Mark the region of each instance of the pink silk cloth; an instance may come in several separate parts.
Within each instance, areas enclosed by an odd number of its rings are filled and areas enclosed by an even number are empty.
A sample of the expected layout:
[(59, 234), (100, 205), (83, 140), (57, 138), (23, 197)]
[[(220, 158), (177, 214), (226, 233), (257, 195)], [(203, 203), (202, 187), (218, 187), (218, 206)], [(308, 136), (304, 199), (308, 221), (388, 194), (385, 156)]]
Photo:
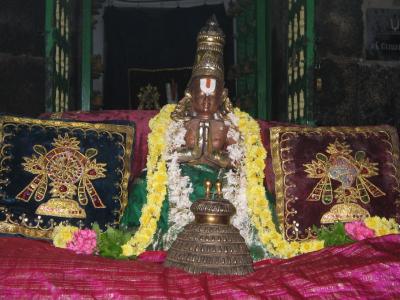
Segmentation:
[[(142, 169), (146, 167), (146, 160), (148, 151), (147, 138), (150, 131), (149, 126), (150, 119), (156, 115), (159, 111), (149, 110), (106, 110), (102, 111), (94, 111), (88, 112), (76, 111), (57, 113), (54, 115), (50, 113), (45, 113), (41, 115), (42, 118), (55, 117), (70, 120), (92, 122), (96, 122), (122, 120), (135, 122), (136, 126), (135, 142), (133, 151), (134, 157), (131, 167), (133, 179), (139, 176)], [(269, 128), (277, 126), (292, 126), (292, 124), (258, 120), (260, 127), (260, 131), (263, 144), (268, 153), (266, 161), (265, 176), (265, 183), (269, 191), (270, 191), (274, 194), (275, 187), (274, 182), (274, 175), (272, 165), (272, 161), (270, 153), (270, 137)]]
[(207, 274), (193, 275), (177, 269), (167, 268), (161, 264), (166, 254), (154, 252), (155, 259), (151, 259), (152, 253), (148, 252), (136, 261), (116, 260), (93, 256), (75, 254), (69, 250), (56, 248), (47, 242), (17, 238), (0, 238), (0, 298), (5, 299), (133, 299), (141, 298), (166, 299), (310, 299), (400, 299), (400, 235), (391, 235), (383, 237), (370, 239), (339, 247), (331, 247), (285, 260), (266, 260), (255, 263), (255, 273), (244, 276), (219, 276)]

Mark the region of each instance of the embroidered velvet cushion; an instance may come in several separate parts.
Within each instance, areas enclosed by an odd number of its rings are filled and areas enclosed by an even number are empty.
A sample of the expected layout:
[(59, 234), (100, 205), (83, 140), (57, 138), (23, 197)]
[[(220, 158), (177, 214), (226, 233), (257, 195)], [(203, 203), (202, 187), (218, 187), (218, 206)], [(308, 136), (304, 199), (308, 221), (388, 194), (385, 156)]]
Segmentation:
[(310, 238), (314, 235), (312, 227), (339, 221), (345, 222), (362, 219), (368, 216), (377, 215), (383, 217), (399, 218), (399, 209), (398, 205), (400, 198), (399, 171), (399, 147), (396, 129), (389, 126), (368, 126), (364, 127), (323, 127), (311, 128), (279, 127), (271, 128), (271, 146), (272, 162), (275, 175), (275, 185), (277, 212), (281, 228), (288, 240), (302, 240)]
[(127, 191), (135, 129), (133, 124), (126, 125), (102, 123), (90, 123), (35, 119), (6, 116), (0, 116), (0, 232), (22, 234), (27, 236), (48, 238), (53, 227), (60, 222), (75, 225), (88, 227), (94, 222), (98, 222), (101, 227), (117, 224), (127, 202)]
[(267, 156), (265, 162), (265, 171), (264, 169), (265, 177), (264, 184), (268, 191), (271, 195), (270, 200), (274, 202), (275, 192), (275, 178), (272, 165), (271, 147), (270, 132), (272, 128), (277, 127), (285, 127), (289, 126), (298, 127), (304, 126), (296, 124), (292, 124), (280, 122), (268, 121), (258, 120), (259, 125), (260, 127), (262, 142), (267, 152)]

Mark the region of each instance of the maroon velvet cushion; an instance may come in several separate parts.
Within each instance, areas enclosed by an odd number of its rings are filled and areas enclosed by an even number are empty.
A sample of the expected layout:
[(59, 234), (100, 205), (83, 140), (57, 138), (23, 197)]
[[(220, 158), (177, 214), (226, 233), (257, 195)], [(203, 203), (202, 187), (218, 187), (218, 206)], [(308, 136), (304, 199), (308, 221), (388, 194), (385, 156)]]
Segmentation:
[(277, 127), (271, 129), (271, 150), (273, 167), (276, 179), (275, 183), (278, 217), (288, 240), (300, 240), (310, 238), (313, 234), (311, 229), (313, 225), (328, 224), (338, 220), (345, 222), (363, 218), (369, 215), (375, 215), (387, 217), (399, 217), (399, 208), (395, 203), (400, 200), (399, 177), (399, 151), (398, 136), (395, 128), (388, 126), (369, 126), (365, 127), (323, 127), (311, 128)]
[(271, 151), (271, 145), (270, 132), (271, 128), (275, 127), (284, 126), (289, 126), (300, 127), (300, 125), (284, 123), (280, 122), (268, 121), (258, 120), (260, 128), (262, 141), (265, 148), (267, 152), (267, 157), (265, 163), (265, 168), (264, 172), (265, 174), (265, 178), (264, 183), (270, 193), (275, 196), (275, 175), (273, 171)]

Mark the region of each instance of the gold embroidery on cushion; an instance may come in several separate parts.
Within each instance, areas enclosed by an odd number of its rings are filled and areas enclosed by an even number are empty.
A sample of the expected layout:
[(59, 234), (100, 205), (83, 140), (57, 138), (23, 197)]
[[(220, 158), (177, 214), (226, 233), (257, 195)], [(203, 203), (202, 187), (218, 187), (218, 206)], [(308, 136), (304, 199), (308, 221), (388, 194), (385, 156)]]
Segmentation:
[[(323, 215), (320, 221), (322, 224), (331, 223), (338, 221), (348, 222), (362, 219), (366, 217), (370, 216), (369, 212), (358, 204), (359, 201), (365, 204), (370, 203), (370, 195), (375, 198), (380, 197), (386, 194), (366, 178), (378, 175), (378, 170), (377, 163), (371, 162), (364, 151), (357, 151), (354, 156), (351, 156), (352, 151), (347, 143), (336, 140), (328, 145), (326, 152), (329, 156), (322, 153), (317, 153), (315, 160), (308, 164), (304, 164), (305, 172), (308, 173), (307, 177), (320, 179), (305, 201), (322, 201), (323, 204), (330, 205), (336, 198), (336, 202), (328, 212)], [(340, 182), (340, 186), (334, 191), (335, 197), (333, 196), (331, 179)]]
[(62, 217), (86, 218), (86, 213), (73, 198), (78, 194), (78, 200), (81, 205), (86, 205), (88, 202), (86, 194), (88, 194), (92, 203), (95, 208), (105, 208), (103, 203), (91, 182), (93, 180), (105, 177), (105, 163), (97, 163), (95, 157), (98, 153), (96, 149), (91, 148), (87, 150), (85, 154), (80, 153), (79, 141), (73, 137), (69, 137), (67, 133), (65, 136), (58, 136), (51, 145), (55, 147), (48, 152), (42, 145), (34, 145), (33, 150), (37, 153), (30, 157), (24, 157), (25, 162), (22, 164), (25, 170), (37, 176), (15, 197), (18, 199), (26, 202), (30, 201), (33, 194), (36, 201), (42, 201), (48, 189), (48, 185), (51, 187), (50, 192), (53, 198), (39, 206), (35, 214)]
[(7, 161), (9, 161), (12, 159), (12, 155), (8, 152), (11, 147), (12, 149), (12, 144), (7, 144), (4, 139), (11, 135), (3, 132), (1, 126), (0, 127), (0, 147), (1, 145), (0, 152), (0, 198), (4, 197), (6, 195), (5, 194), (2, 190), (10, 183), (8, 178), (7, 177), (3, 178), (4, 174), (9, 171), (10, 171), (10, 167), (7, 166)]
[[(120, 203), (120, 209), (112, 212), (119, 217), (108, 225), (118, 224), (124, 210), (127, 205), (128, 199), (128, 184), (130, 176), (130, 160), (134, 139), (135, 130), (132, 126), (96, 123), (94, 124), (75, 121), (70, 122), (51, 120), (34, 119), (6, 116), (1, 116), (0, 121), (0, 198), (3, 197), (1, 190), (8, 185), (10, 181), (7, 176), (11, 169), (8, 165), (8, 161), (12, 159), (12, 155), (9, 152), (12, 145), (7, 143), (6, 138), (15, 134), (6, 132), (6, 128), (14, 128), (13, 131), (18, 131), (22, 127), (26, 127), (31, 128), (36, 127), (45, 130), (63, 130), (73, 135), (77, 131), (85, 135), (90, 132), (96, 133), (98, 135), (105, 134), (112, 138), (119, 149), (121, 149), (122, 155), (118, 155), (117, 158), (122, 165), (122, 169), (117, 169), (116, 172), (120, 173), (122, 179), (118, 186), (119, 192), (110, 198), (116, 203)], [(37, 238), (41, 238), (48, 235), (49, 230), (58, 224), (51, 218), (47, 224), (42, 225), (38, 224), (43, 220), (37, 218), (29, 219), (25, 214), (23, 218), (8, 213), (4, 213), (5, 219), (0, 222), (3, 225), (8, 223), (14, 225), (6, 231), (4, 226), (0, 226), (0, 232), (19, 234)], [(73, 223), (79, 226), (83, 226), (82, 220)], [(68, 220), (62, 222), (68, 224)]]
[[(294, 148), (290, 141), (296, 140), (300, 136), (310, 137), (326, 135), (338, 136), (342, 139), (346, 139), (346, 136), (362, 136), (366, 138), (375, 136), (380, 138), (380, 142), (384, 144), (387, 161), (385, 163), (385, 167), (394, 170), (387, 175), (396, 183), (390, 187), (392, 193), (400, 194), (400, 161), (399, 144), (397, 130), (391, 126), (383, 125), (381, 126), (349, 127), (287, 127), (281, 126), (270, 128), (270, 134), (272, 165), (275, 176), (276, 210), (279, 222), (280, 230), (285, 233), (286, 239), (290, 241), (297, 241), (306, 240), (315, 236), (311, 227), (300, 230), (301, 211), (297, 211), (295, 207), (296, 203), (304, 200), (292, 195), (292, 191), (297, 188), (295, 183), (290, 176), (294, 173), (292, 165), (294, 160), (293, 153)], [(400, 220), (400, 208), (397, 211), (397, 219)], [(400, 207), (400, 198), (397, 205)]]
[[(42, 227), (43, 221), (41, 216), (37, 216), (33, 221), (33, 222), (27, 218), (25, 214), (20, 215), (16, 221), (13, 214), (9, 212), (6, 207), (0, 207), (0, 211), (4, 214), (6, 220), (0, 221), (0, 232), (5, 233), (16, 234), (20, 234), (37, 238), (51, 239), (52, 232), (55, 225), (54, 220), (50, 220), (48, 227)], [(67, 224), (69, 222), (64, 222)]]

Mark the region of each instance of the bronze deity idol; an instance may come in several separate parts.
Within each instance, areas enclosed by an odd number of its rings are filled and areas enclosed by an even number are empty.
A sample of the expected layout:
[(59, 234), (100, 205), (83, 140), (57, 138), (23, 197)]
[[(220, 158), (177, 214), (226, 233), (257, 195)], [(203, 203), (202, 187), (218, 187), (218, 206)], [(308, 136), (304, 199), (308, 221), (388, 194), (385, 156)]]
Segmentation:
[[(225, 37), (216, 20), (213, 16), (200, 31), (197, 37), (197, 50), (191, 78), (184, 96), (178, 103), (170, 116), (172, 125), (167, 130), (165, 158), (168, 180), (167, 194), (160, 210), (160, 215), (152, 241), (148, 249), (159, 249), (166, 250), (170, 249), (186, 225), (193, 226), (194, 231), (201, 227), (208, 228), (221, 238), (227, 227), (231, 230), (229, 234), (235, 235), (235, 239), (240, 239), (243, 235), (239, 253), (247, 253), (244, 264), (251, 269), (251, 259), (246, 245), (252, 244), (256, 233), (251, 225), (251, 221), (246, 208), (246, 204), (234, 190), (239, 190), (240, 178), (243, 174), (239, 157), (243, 151), (243, 138), (236, 124), (232, 105), (228, 97), (228, 92), (224, 85), (223, 50), (225, 42)], [(135, 181), (131, 188), (128, 206), (121, 221), (122, 225), (133, 226), (141, 226), (140, 219), (144, 205), (149, 202), (148, 196), (147, 177), (141, 177)], [(224, 218), (228, 220), (232, 216), (232, 225), (228, 222), (206, 226), (208, 224), (191, 223), (194, 218), (193, 213), (198, 215), (198, 210), (204, 204), (207, 212), (215, 212), (215, 207), (223, 207)], [(207, 198), (203, 186), (204, 180), (224, 182), (224, 198), (230, 200), (203, 202)], [(259, 243), (253, 247), (254, 253), (264, 255), (262, 248)], [(232, 181), (228, 184), (228, 172), (230, 177), (238, 178), (236, 186)], [(235, 274), (242, 274), (247, 273), (249, 269), (245, 271), (236, 269)], [(234, 194), (235, 200), (233, 202), (228, 190)], [(210, 193), (217, 193), (214, 188)], [(149, 144), (149, 149), (154, 145)], [(203, 217), (209, 220), (213, 218)], [(224, 252), (223, 255), (231, 255)], [(201, 205), (196, 203), (200, 201)]]

